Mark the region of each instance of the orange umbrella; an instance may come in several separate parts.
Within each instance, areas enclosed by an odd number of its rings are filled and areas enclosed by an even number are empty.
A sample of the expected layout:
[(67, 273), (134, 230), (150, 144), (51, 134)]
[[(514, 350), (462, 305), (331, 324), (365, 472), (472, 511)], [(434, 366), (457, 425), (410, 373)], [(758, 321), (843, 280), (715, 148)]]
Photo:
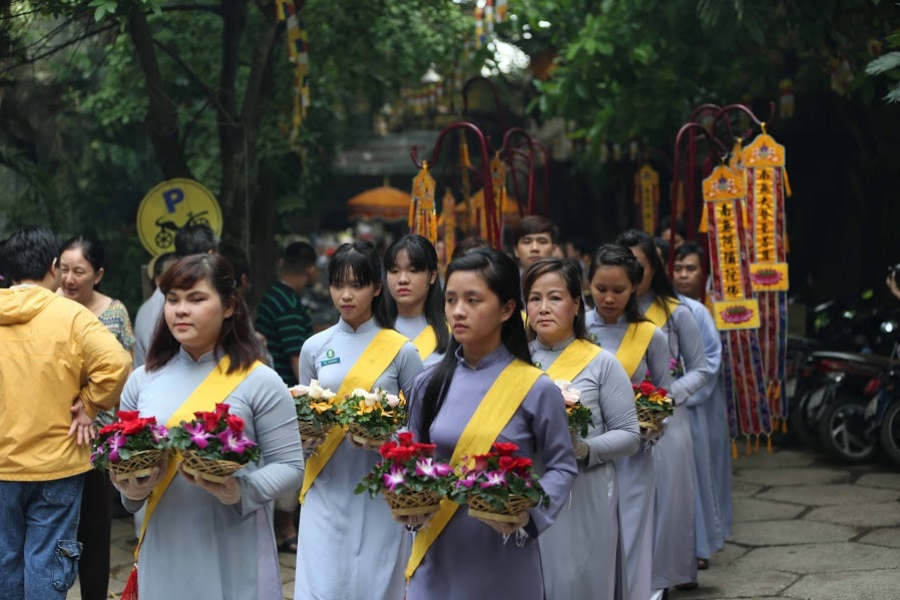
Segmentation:
[[(512, 197), (506, 194), (502, 211), (502, 215), (505, 227), (513, 227), (518, 224), (520, 219), (519, 208), (519, 203)], [(473, 209), (483, 211), (484, 205), (484, 194), (482, 189), (477, 192), (470, 198), (470, 202)], [(458, 215), (457, 220), (467, 220), (467, 204), (461, 203), (454, 208)]]
[(350, 219), (381, 219), (387, 221), (398, 221), (407, 220), (412, 199), (409, 193), (393, 187), (381, 186), (361, 193), (348, 201)]

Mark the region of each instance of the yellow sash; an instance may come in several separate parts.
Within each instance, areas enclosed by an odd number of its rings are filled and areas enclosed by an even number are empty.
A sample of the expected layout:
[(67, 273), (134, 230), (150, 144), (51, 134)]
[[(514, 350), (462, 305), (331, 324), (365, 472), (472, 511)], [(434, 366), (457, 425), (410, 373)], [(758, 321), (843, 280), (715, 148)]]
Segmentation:
[[(488, 452), (500, 433), (510, 420), (542, 372), (538, 369), (520, 360), (513, 360), (499, 375), (487, 392), (461, 434), (452, 455), (450, 463), (455, 469), (463, 459)], [(450, 521), (459, 505), (447, 499), (442, 499), (440, 508), (427, 527), (418, 532), (413, 543), (412, 553), (406, 569), (406, 578), (410, 579), (423, 560), (427, 551)]]
[(665, 300), (665, 304), (658, 297), (651, 305), (645, 313), (645, 317), (659, 328), (663, 328), (667, 322), (669, 317), (680, 303), (678, 300), (672, 299)]
[[(194, 412), (215, 410), (215, 404), (222, 402), (262, 363), (255, 361), (247, 370), (227, 373), (230, 362), (229, 356), (224, 356), (215, 368), (173, 414), (166, 423), (167, 428), (175, 427), (183, 421), (188, 422), (194, 419)], [(146, 501), (146, 511), (142, 524), (138, 543), (134, 553), (136, 563), (148, 523), (155, 509), (177, 472), (176, 467), (180, 459), (173, 456), (168, 461), (164, 477), (157, 484)]]
[(596, 356), (601, 352), (601, 348), (585, 340), (580, 340), (576, 339), (561, 353), (546, 371), (547, 375), (554, 380), (562, 379), (570, 382), (581, 373)]
[(657, 327), (654, 323), (647, 321), (643, 321), (630, 324), (623, 337), (622, 341), (616, 354), (616, 358), (624, 368), (630, 379), (633, 378), (636, 371), (642, 359), (646, 353), (654, 332)]
[[(397, 355), (402, 347), (409, 339), (392, 329), (382, 329), (371, 342), (347, 374), (337, 392), (337, 398), (342, 399), (356, 388), (371, 390), (377, 380), (381, 376)], [(328, 431), (323, 442), (307, 460), (302, 488), (299, 499), (303, 504), (307, 492), (339, 446), (344, 437), (344, 428), (337, 426)]]
[(437, 338), (435, 330), (431, 325), (427, 325), (423, 330), (412, 342), (417, 349), (421, 358), (423, 361), (431, 355), (437, 349)]

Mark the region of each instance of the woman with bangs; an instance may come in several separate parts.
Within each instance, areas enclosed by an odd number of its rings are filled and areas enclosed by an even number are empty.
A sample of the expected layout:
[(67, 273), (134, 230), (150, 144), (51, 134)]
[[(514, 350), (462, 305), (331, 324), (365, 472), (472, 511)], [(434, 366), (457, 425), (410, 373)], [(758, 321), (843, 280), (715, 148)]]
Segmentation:
[[(643, 316), (638, 304), (637, 289), (644, 276), (643, 268), (629, 249), (615, 244), (607, 244), (597, 250), (591, 261), (588, 277), (595, 308), (586, 315), (586, 325), (589, 338), (603, 349), (615, 355), (633, 385), (649, 380), (656, 386), (668, 389), (672, 379), (668, 366), (669, 357), (666, 336)], [(653, 456), (649, 447), (659, 435), (645, 430), (641, 448), (633, 455), (615, 459), (616, 478), (619, 494), (619, 514), (621, 554), (618, 586), (622, 600), (649, 600), (651, 592), (656, 481)]]
[(446, 351), (449, 343), (449, 332), (444, 313), (443, 294), (438, 276), (438, 259), (434, 246), (424, 237), (417, 235), (405, 235), (390, 245), (385, 253), (384, 260), (388, 293), (385, 297), (390, 325), (411, 340), (416, 347), (426, 367), (439, 362)]
[(580, 470), (572, 489), (571, 499), (559, 514), (554, 525), (540, 539), (542, 567), (547, 598), (589, 598), (612, 599), (615, 591), (619, 538), (618, 515), (618, 495), (613, 460), (634, 454), (640, 446), (639, 429), (632, 388), (628, 375), (612, 353), (601, 349), (586, 339), (585, 312), (581, 299), (582, 281), (580, 264), (573, 261), (546, 259), (533, 263), (523, 274), (523, 287), (529, 326), (535, 337), (530, 346), (534, 363), (561, 387), (568, 403), (577, 400), (591, 410), (593, 423), (584, 439), (579, 432), (572, 433), (572, 444)]
[(495, 250), (477, 248), (453, 260), (446, 271), (445, 310), (454, 335), (444, 359), (418, 377), (410, 398), (410, 429), (420, 441), (436, 444), (435, 454), (457, 466), (465, 458), (488, 452), (496, 442), (517, 444), (516, 455), (535, 461), (551, 505), (521, 512), (513, 524), (476, 519), (446, 499), (435, 516), (405, 518), (406, 525), (418, 530), (406, 574), (410, 578), (407, 600), (468, 600), (484, 598), (514, 598), (524, 600), (544, 600), (540, 550), (535, 540), (550, 527), (565, 502), (577, 472), (561, 391), (532, 362), (520, 314), (522, 307), (519, 269), (511, 258)]
[[(303, 457), (292, 399), (277, 373), (259, 362), (264, 352), (250, 325), (249, 312), (236, 286), (229, 262), (216, 254), (191, 255), (173, 263), (159, 282), (166, 301), (144, 364), (130, 376), (121, 398), (121, 410), (138, 411), (141, 417), (155, 417), (160, 424), (177, 425), (182, 414), (189, 421), (193, 411), (212, 411), (217, 403), (229, 404), (230, 412), (245, 420), (244, 433), (260, 447), (263, 456), (259, 464), (250, 463), (220, 485), (183, 473), (172, 457), (168, 465), (155, 467), (149, 477), (112, 482), (122, 493), (124, 506), (132, 513), (148, 505), (139, 547), (137, 581), (141, 600), (167, 600), (184, 596), (201, 585), (203, 597), (234, 600), (283, 598), (275, 539), (271, 525), (273, 500), (299, 486), (303, 471)], [(223, 397), (212, 397), (210, 381), (220, 382), (216, 389)]]
[[(402, 600), (405, 592), (403, 569), (409, 555), (409, 537), (393, 521), (387, 505), (353, 493), (354, 489), (380, 458), (375, 449), (358, 445), (336, 426), (323, 439), (304, 443), (309, 454), (301, 495), (301, 511), (294, 597), (299, 600), (376, 598), (382, 600)], [(382, 291), (382, 266), (373, 244), (366, 240), (341, 245), (330, 260), (328, 270), (331, 298), (341, 317), (336, 325), (309, 338), (301, 349), (299, 369), (301, 385), (315, 379), (342, 397), (357, 388), (371, 390), (378, 387), (391, 394), (403, 392), (408, 399), (415, 378), (423, 369), (422, 361), (414, 345), (404, 336), (391, 328)]]
[(667, 337), (672, 384), (667, 387), (676, 407), (675, 413), (666, 420), (666, 434), (654, 456), (657, 485), (657, 496), (654, 534), (653, 579), (654, 599), (661, 597), (667, 588), (677, 586), (687, 589), (696, 588), (698, 566), (696, 546), (695, 512), (686, 508), (696, 506), (694, 455), (689, 416), (686, 406), (688, 399), (700, 390), (713, 375), (708, 366), (702, 335), (690, 309), (678, 300), (668, 278), (652, 237), (644, 232), (632, 230), (621, 235), (616, 242), (631, 250), (644, 269), (643, 277), (637, 288), (638, 303), (646, 318), (659, 327)]

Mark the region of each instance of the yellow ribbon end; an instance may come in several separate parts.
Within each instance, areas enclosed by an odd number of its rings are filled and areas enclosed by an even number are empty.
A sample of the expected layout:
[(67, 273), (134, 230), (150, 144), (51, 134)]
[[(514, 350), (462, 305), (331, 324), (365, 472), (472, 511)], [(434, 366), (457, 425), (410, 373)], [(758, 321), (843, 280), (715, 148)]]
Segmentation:
[(782, 432), (783, 434), (787, 434), (788, 432), (788, 425), (786, 420), (783, 420), (782, 423)]
[(773, 453), (773, 449), (771, 436), (768, 436), (767, 445), (767, 451), (768, 455)]
[(735, 440), (732, 440), (731, 449), (731, 454), (732, 460), (737, 460), (739, 455), (738, 452), (736, 442)]

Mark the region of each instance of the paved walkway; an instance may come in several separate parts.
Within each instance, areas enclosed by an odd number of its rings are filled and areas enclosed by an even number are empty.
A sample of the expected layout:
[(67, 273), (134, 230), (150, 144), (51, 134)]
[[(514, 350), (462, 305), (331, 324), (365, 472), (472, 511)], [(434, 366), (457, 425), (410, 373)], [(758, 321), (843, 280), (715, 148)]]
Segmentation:
[[(886, 464), (850, 468), (833, 465), (825, 458), (804, 450), (781, 450), (769, 455), (763, 450), (749, 457), (742, 455), (734, 464), (733, 492), (735, 521), (731, 538), (722, 551), (713, 557), (711, 569), (700, 572), (700, 587), (693, 591), (672, 593), (671, 600), (703, 600), (787, 598), (797, 600), (895, 600), (900, 594), (900, 471)], [(131, 535), (130, 521), (117, 519), (113, 525), (111, 592), (121, 592), (130, 569), (132, 547), (126, 542)], [(280, 554), (286, 599), (293, 599), (294, 555)], [(80, 599), (77, 586), (67, 596), (72, 600)]]

